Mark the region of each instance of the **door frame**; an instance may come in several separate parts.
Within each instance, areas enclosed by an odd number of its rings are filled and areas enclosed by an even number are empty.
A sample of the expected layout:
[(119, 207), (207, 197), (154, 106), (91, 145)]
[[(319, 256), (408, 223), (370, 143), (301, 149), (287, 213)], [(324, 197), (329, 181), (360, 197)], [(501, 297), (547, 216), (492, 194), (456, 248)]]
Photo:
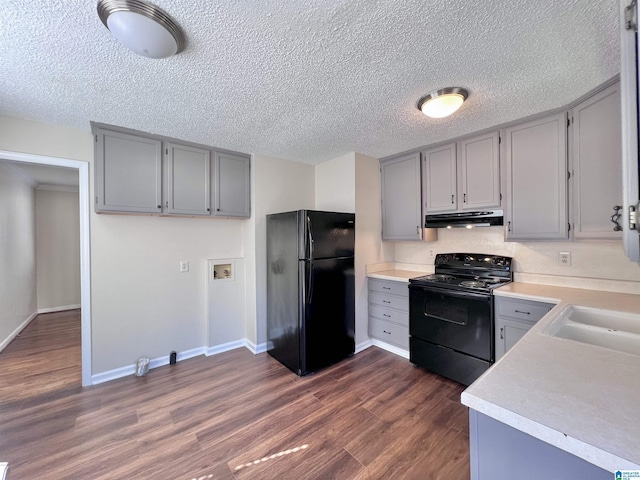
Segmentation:
[(0, 150), (0, 159), (18, 162), (39, 164), (77, 169), (79, 175), (80, 253), (81, 314), (81, 356), (82, 386), (92, 385), (92, 362), (91, 311), (91, 282), (90, 259), (90, 206), (89, 183), (89, 162), (77, 160), (24, 153)]

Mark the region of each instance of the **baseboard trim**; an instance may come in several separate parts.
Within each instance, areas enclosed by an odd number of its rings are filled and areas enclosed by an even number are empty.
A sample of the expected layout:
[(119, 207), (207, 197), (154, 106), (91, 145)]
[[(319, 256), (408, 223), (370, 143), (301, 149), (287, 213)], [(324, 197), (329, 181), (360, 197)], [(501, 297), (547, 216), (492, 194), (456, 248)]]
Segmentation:
[(387, 343), (376, 339), (372, 339), (372, 345), (380, 348), (395, 354), (404, 358), (409, 359), (409, 351), (393, 345)]
[(205, 355), (208, 356), (214, 355), (222, 353), (239, 348), (245, 347), (246, 343), (247, 342), (243, 339), (223, 344), (205, 348)]
[(22, 330), (28, 326), (29, 324), (38, 314), (37, 312), (32, 314), (23, 322), (4, 340), (0, 344), (0, 353), (4, 350), (14, 338), (18, 336)]
[(79, 309), (81, 308), (81, 307), (80, 303), (76, 305), (69, 305), (65, 306), (53, 307), (38, 309), (37, 313), (40, 314), (46, 313), (50, 313), (64, 311)]
[[(97, 374), (91, 376), (92, 386), (134, 374), (136, 370), (136, 364), (133, 364), (122, 367)], [(200, 347), (177, 353), (177, 361), (181, 361), (201, 355), (205, 354), (207, 348), (203, 347)], [(169, 364), (170, 355), (163, 356), (151, 359), (149, 368), (152, 369)]]
[(258, 354), (263, 353), (267, 351), (267, 344), (266, 342), (258, 344), (257, 345), (247, 339), (245, 339), (245, 347), (250, 350), (253, 354)]
[(361, 352), (374, 345), (372, 339), (371, 339), (366, 340), (366, 341), (356, 345), (354, 354), (356, 354)]

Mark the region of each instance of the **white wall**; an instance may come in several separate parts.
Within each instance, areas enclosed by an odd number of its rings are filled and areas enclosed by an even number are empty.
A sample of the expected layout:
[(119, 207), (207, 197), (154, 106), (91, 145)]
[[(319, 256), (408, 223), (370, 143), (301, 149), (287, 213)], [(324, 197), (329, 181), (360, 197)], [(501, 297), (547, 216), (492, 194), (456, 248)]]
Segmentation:
[(315, 166), (315, 209), (317, 210), (354, 213), (356, 208), (356, 192), (355, 194), (356, 180), (355, 153), (350, 153)]
[[(526, 242), (520, 243), (504, 241), (503, 227), (480, 227), (472, 230), (460, 229), (439, 229), (439, 239), (434, 242), (395, 242), (395, 261), (403, 263), (433, 265), (433, 258), (429, 258), (429, 248), (437, 253), (462, 252), (496, 254), (510, 256), (515, 259), (514, 273), (533, 278), (535, 274), (545, 276), (545, 281), (563, 284), (562, 277), (578, 277), (584, 279), (600, 279), (630, 281), (635, 282), (640, 281), (640, 265), (629, 261), (624, 255), (621, 242)], [(571, 251), (572, 263), (570, 267), (558, 265), (558, 255), (560, 251)], [(640, 293), (639, 284), (636, 293)]]
[[(209, 258), (230, 258), (243, 257), (243, 236), (245, 220), (198, 219), (95, 214), (92, 210), (91, 215), (92, 334), (93, 374), (133, 364), (140, 356), (157, 357), (168, 355), (171, 350), (182, 351), (204, 346), (206, 342), (205, 290), (206, 286), (205, 260)], [(88, 132), (0, 116), (0, 149), (93, 162), (94, 137)], [(188, 260), (191, 267), (189, 273), (178, 273), (179, 260)], [(90, 198), (93, 198), (93, 168), (91, 168)]]
[(250, 237), (245, 240), (247, 248), (255, 250), (254, 266), (247, 263), (247, 298), (249, 303), (247, 307), (247, 340), (259, 345), (266, 342), (266, 274), (267, 270), (266, 259), (266, 214), (315, 208), (314, 195), (314, 166), (261, 155), (254, 155), (252, 159), (254, 182), (253, 198), (254, 202), (252, 219), (253, 225), (246, 227)]
[(11, 338), (19, 327), (37, 311), (36, 294), (35, 220), (35, 196), (34, 189), (6, 167), (0, 164), (0, 345), (4, 345), (5, 341)]
[(37, 310), (65, 307), (80, 306), (80, 244), (78, 192), (47, 190), (38, 187), (35, 192), (36, 206), (36, 261), (37, 283)]

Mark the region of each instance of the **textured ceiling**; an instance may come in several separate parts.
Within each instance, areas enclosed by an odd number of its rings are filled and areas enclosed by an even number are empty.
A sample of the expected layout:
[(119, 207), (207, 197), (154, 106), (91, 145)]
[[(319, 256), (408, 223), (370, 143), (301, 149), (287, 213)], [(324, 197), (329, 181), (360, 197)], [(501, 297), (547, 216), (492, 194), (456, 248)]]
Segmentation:
[[(0, 114), (89, 130), (89, 121), (93, 120), (243, 152), (269, 155), (314, 164), (352, 151), (380, 157), (471, 132), (566, 104), (613, 76), (619, 71), (619, 47), (616, 0), (497, 0), (493, 1), (425, 0), (158, 0), (154, 2), (177, 20), (188, 38), (186, 50), (174, 57), (155, 61), (130, 52), (113, 38), (96, 15), (96, 0), (3, 0), (0, 12)], [(448, 119), (430, 120), (415, 108), (419, 97), (444, 85), (468, 87), (472, 95), (459, 112)]]

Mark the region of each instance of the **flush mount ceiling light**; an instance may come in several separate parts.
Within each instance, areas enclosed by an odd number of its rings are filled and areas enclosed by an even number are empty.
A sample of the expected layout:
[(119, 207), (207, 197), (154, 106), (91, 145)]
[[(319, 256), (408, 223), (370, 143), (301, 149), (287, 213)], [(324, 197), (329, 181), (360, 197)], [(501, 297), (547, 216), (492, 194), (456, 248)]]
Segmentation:
[(433, 118), (442, 118), (452, 114), (457, 110), (468, 97), (469, 93), (466, 89), (458, 87), (447, 87), (430, 93), (422, 98), (418, 101), (418, 108), (426, 115)]
[(165, 58), (180, 52), (184, 47), (185, 41), (184, 36), (178, 25), (162, 10), (151, 4), (141, 0), (99, 0), (97, 7), (98, 14), (103, 24), (107, 27), (120, 43), (137, 53), (143, 56), (151, 58)]

